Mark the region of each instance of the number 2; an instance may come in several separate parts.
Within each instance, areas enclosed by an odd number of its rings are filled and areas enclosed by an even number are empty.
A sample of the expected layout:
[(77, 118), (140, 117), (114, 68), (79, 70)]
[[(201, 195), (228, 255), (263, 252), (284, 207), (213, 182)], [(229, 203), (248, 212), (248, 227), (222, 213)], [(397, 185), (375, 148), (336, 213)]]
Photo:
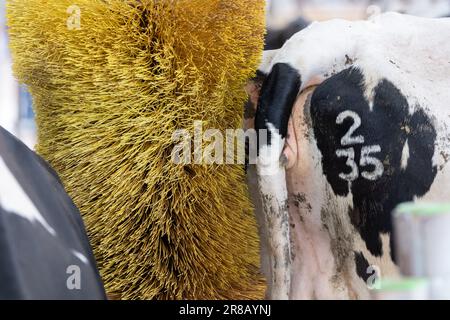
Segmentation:
[(354, 119), (353, 120), (353, 124), (348, 131), (341, 140), (341, 145), (344, 146), (348, 146), (358, 144), (364, 144), (365, 140), (363, 136), (359, 135), (355, 137), (352, 136), (356, 130), (360, 127), (362, 122), (360, 116), (356, 113), (352, 111), (347, 110), (339, 114), (336, 120), (336, 124), (340, 124), (339, 125), (343, 124), (344, 120), (348, 118)]

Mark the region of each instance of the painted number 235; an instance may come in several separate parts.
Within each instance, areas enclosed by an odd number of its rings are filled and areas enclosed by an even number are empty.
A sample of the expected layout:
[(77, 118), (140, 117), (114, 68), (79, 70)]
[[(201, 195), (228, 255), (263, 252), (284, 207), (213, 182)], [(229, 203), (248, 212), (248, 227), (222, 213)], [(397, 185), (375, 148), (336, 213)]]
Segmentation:
[[(383, 175), (384, 171), (383, 163), (377, 158), (373, 156), (373, 154), (380, 153), (381, 149), (380, 145), (373, 145), (369, 146), (362, 146), (359, 167), (355, 161), (355, 149), (351, 147), (347, 149), (338, 149), (335, 154), (340, 158), (346, 157), (347, 159), (346, 165), (351, 169), (351, 173), (342, 173), (338, 176), (344, 180), (351, 182), (355, 181), (360, 175), (364, 178), (371, 181), (376, 181)], [(341, 125), (348, 118), (353, 119), (353, 124), (341, 140), (341, 145), (344, 147), (365, 143), (365, 139), (363, 135), (354, 136), (355, 131), (361, 126), (361, 119), (359, 115), (352, 111), (344, 111), (337, 116), (336, 124)], [(360, 169), (370, 165), (374, 167), (374, 171), (363, 171), (360, 173)]]

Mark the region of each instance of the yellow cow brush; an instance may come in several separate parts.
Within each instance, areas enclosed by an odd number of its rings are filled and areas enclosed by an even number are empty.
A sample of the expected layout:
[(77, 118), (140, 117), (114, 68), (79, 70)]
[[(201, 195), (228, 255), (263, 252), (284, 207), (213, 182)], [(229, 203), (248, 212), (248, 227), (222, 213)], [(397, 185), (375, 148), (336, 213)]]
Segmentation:
[(8, 19), (15, 73), (19, 80), (27, 85), (33, 97), (38, 127), (38, 151), (59, 173), (66, 188), (83, 214), (107, 292), (116, 294), (123, 299), (255, 299), (263, 297), (265, 288), (259, 273), (257, 228), (245, 184), (243, 168), (239, 165), (177, 165), (170, 160), (174, 145), (171, 134), (178, 129), (186, 129), (193, 133), (194, 121), (203, 121), (204, 130), (211, 128), (223, 130), (242, 127), (241, 113), (246, 97), (243, 86), (257, 67), (263, 46), (264, 22), (264, 0), (153, 0), (129, 1), (107, 0), (8, 0)]

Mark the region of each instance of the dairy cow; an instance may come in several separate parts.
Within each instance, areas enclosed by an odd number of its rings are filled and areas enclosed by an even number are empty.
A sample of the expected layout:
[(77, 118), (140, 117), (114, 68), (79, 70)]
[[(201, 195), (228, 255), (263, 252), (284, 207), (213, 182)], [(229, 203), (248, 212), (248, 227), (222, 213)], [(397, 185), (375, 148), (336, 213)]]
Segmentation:
[(450, 19), (428, 19), (388, 13), (363, 21), (353, 22), (338, 20), (316, 23), (291, 38), (280, 50), (266, 52), (255, 85), (249, 87), (251, 105), (257, 106), (254, 114), (247, 112), (247, 125), (270, 133), (267, 141), (259, 138), (257, 164), (248, 168), (250, 186), (258, 185), (258, 190), (251, 187), (260, 226), (263, 271), (268, 278), (268, 299), (368, 299), (373, 279), (397, 275), (390, 214), (397, 204), (407, 201), (430, 200), (448, 200), (450, 144), (450, 46), (447, 39), (450, 34)]

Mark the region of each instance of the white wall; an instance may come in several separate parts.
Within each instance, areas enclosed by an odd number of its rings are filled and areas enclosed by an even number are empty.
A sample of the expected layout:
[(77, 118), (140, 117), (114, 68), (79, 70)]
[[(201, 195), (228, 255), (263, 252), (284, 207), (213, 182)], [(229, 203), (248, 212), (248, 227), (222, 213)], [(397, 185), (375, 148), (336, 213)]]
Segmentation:
[(273, 28), (282, 28), (300, 16), (300, 11), (299, 0), (266, 0), (267, 8), (267, 23), (268, 27)]
[(18, 86), (12, 75), (11, 64), (11, 60), (8, 51), (7, 44), (5, 20), (5, 0), (0, 0), (0, 125), (9, 131), (15, 134), (18, 118)]
[(29, 148), (34, 148), (36, 141), (36, 128), (34, 123), (34, 119), (26, 118), (21, 118), (19, 105), (20, 101), (19, 94), (19, 86), (12, 74), (12, 63), (8, 48), (8, 44), (5, 13), (5, 0), (0, 0), (0, 125), (23, 141)]
[(440, 17), (450, 14), (450, 0), (377, 0), (384, 11), (392, 11), (403, 12), (408, 14), (426, 17)]

